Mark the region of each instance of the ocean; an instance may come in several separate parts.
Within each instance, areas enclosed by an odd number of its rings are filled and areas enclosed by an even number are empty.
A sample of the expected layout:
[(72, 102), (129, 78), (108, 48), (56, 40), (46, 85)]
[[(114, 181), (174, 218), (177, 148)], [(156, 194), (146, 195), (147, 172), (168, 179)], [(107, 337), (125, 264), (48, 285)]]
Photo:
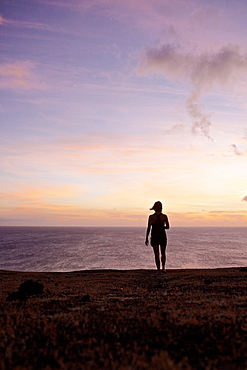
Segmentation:
[[(0, 265), (0, 270), (44, 272), (46, 271), (63, 272), (83, 270), (110, 269), (155, 269), (154, 257), (152, 247), (144, 245), (146, 228), (142, 227), (6, 227), (2, 226), (0, 230), (0, 250), (1, 254)], [(209, 268), (240, 267), (247, 266), (247, 255), (246, 251), (247, 241), (247, 227), (234, 228), (230, 227), (225, 228), (215, 227), (174, 227), (167, 231), (168, 244), (166, 269)]]

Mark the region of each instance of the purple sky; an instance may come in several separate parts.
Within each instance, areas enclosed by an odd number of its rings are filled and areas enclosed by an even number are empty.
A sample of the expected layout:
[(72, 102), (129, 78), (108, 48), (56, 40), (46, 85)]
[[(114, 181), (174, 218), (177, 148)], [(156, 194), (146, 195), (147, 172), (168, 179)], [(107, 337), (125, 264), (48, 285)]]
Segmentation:
[(0, 9), (1, 47), (0, 73), (1, 173), (0, 194), (1, 204), (0, 225), (76, 225), (144, 226), (153, 202), (161, 200), (173, 226), (246, 226), (247, 214), (247, 186), (246, 173), (247, 139), (246, 105), (247, 55), (246, 23), (247, 1), (126, 0), (121, 1), (109, 0), (34, 0), (30, 1), (2, 0)]

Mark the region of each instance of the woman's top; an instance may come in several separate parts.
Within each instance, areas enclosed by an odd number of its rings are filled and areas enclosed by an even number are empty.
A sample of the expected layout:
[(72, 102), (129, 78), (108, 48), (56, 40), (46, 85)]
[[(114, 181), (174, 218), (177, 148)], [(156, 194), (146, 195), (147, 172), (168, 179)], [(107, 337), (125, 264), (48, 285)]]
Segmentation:
[(165, 229), (164, 226), (164, 222), (163, 222), (159, 219), (161, 218), (161, 214), (156, 214), (156, 219), (155, 223), (152, 224), (151, 237), (162, 237), (166, 235)]

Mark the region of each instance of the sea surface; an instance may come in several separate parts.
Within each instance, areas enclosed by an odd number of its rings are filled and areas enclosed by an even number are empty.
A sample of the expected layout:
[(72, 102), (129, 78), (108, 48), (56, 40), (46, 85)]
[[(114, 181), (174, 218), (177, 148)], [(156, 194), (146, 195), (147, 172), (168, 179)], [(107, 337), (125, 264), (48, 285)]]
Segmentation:
[[(107, 269), (155, 269), (154, 257), (152, 247), (144, 245), (146, 228), (140, 227), (7, 227), (0, 227), (0, 270), (6, 270), (43, 272), (47, 271), (62, 272), (84, 270)], [(207, 268), (240, 267), (247, 266), (247, 227), (233, 228), (220, 228), (216, 227), (194, 228), (174, 227), (167, 231), (168, 242), (166, 269)]]

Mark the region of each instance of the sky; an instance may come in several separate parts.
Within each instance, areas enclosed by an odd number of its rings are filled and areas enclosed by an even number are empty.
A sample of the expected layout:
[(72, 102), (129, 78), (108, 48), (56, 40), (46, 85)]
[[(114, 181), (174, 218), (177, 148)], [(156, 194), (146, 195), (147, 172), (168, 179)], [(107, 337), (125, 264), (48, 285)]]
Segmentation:
[(145, 226), (153, 203), (160, 200), (172, 226), (247, 226), (247, 101), (247, 25), (246, 21), (247, 5), (246, 0), (69, 0), (1, 0), (0, 11), (0, 172), (0, 226)]

